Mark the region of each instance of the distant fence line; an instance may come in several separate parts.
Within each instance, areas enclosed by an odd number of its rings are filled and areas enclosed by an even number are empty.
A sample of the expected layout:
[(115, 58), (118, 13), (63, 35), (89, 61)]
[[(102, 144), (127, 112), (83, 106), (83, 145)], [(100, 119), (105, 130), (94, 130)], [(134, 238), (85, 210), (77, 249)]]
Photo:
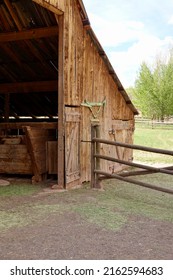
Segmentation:
[(147, 119), (137, 119), (139, 118), (135, 119), (135, 124), (141, 127), (145, 127), (155, 129), (153, 128), (169, 129), (173, 129), (173, 121), (163, 121), (165, 122), (158, 121)]

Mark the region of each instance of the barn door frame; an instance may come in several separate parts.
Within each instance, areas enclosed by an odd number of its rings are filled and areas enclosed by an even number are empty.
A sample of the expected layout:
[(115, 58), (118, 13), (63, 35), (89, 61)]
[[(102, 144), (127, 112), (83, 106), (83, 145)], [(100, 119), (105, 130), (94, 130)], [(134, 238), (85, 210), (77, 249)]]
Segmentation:
[(58, 15), (59, 32), (58, 45), (58, 143), (57, 147), (58, 151), (57, 165), (58, 187), (60, 188), (64, 188), (66, 187), (65, 178), (65, 130), (65, 114), (64, 93), (64, 15), (60, 15), (59, 17)]
[(64, 93), (64, 40), (64, 12), (60, 10), (56, 7), (46, 1), (42, 0), (31, 0), (34, 2), (54, 13), (55, 16), (58, 24), (59, 31), (57, 35), (58, 37), (58, 90), (57, 94), (58, 102), (58, 125), (57, 123), (58, 131), (58, 143), (57, 148), (58, 152), (57, 165), (57, 180), (58, 188), (64, 188), (66, 187), (65, 182), (65, 114)]

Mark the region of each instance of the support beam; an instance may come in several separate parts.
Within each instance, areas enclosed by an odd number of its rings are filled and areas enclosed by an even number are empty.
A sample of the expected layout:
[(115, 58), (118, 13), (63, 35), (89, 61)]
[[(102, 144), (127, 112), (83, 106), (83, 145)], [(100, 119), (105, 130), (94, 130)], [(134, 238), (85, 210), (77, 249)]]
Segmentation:
[(53, 27), (37, 28), (36, 28), (28, 30), (13, 32), (1, 33), (0, 36), (0, 43), (5, 42), (10, 42), (24, 40), (36, 39), (40, 38), (44, 38), (48, 37), (57, 36), (58, 34), (58, 26), (51, 26)]
[(59, 51), (59, 55), (58, 59), (59, 63), (58, 70), (59, 70), (58, 85), (58, 93), (57, 91), (58, 97), (58, 118), (59, 116), (58, 123), (58, 160), (57, 164), (58, 168), (57, 172), (58, 176), (58, 187), (61, 188), (65, 188), (65, 175), (66, 177), (65, 170), (65, 117), (64, 106), (65, 108), (64, 101), (64, 16), (62, 15), (58, 17), (59, 27), (59, 48), (58, 46)]
[(52, 92), (57, 91), (58, 87), (56, 79), (54, 82), (54, 80), (52, 81), (46, 81), (30, 82), (16, 83), (0, 84), (0, 94), (17, 93), (22, 93), (39, 92)]
[[(21, 22), (18, 17), (17, 15), (14, 11), (12, 3), (8, 0), (4, 0), (5, 3), (8, 10), (16, 25), (19, 31), (23, 31), (24, 27), (22, 26)], [(33, 56), (37, 58), (42, 63), (43, 58), (42, 57), (42, 56), (38, 50), (30, 41), (26, 41), (27, 46), (29, 47), (33, 54)], [(43, 2), (45, 1), (41, 1), (39, 2)]]
[(10, 106), (10, 95), (8, 92), (5, 97), (5, 109), (4, 107), (5, 115), (5, 122), (9, 122), (9, 118)]
[(18, 30), (22, 30), (23, 29), (22, 25), (19, 20), (19, 19), (16, 14), (10, 1), (8, 0), (4, 0), (6, 6), (8, 10), (16, 25), (18, 29)]
[(36, 153), (34, 147), (33, 141), (34, 142), (33, 140), (32, 142), (32, 131), (30, 126), (26, 127), (23, 128), (23, 129), (25, 133), (26, 138), (26, 142), (27, 148), (29, 152), (31, 158), (32, 166), (33, 171), (34, 175), (32, 179), (34, 183), (37, 183), (42, 181), (41, 176), (37, 159)]
[(63, 15), (63, 11), (60, 10), (54, 6), (47, 2), (43, 0), (31, 0), (34, 2), (47, 9), (52, 12), (56, 15)]
[(58, 125), (57, 126), (57, 122), (35, 122), (31, 121), (33, 122), (28, 122), (20, 120), (20, 122), (12, 122), (12, 121), (8, 123), (0, 123), (0, 130), (3, 129), (23, 129), (23, 127), (29, 126), (33, 127), (37, 127), (41, 129), (57, 129)]

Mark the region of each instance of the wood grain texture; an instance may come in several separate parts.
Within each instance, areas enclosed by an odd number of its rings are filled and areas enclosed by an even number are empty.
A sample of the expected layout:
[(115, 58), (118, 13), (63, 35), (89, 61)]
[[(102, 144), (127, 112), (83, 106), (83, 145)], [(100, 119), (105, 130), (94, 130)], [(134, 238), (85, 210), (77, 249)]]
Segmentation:
[(29, 153), (28, 153), (26, 145), (9, 145), (1, 144), (0, 147), (0, 173), (11, 174), (32, 174), (32, 168), (31, 159)]

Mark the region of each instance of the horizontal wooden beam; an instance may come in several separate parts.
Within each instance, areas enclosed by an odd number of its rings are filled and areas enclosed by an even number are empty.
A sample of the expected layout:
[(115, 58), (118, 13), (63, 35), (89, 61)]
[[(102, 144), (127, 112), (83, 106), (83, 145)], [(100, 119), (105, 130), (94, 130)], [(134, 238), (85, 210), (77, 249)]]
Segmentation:
[(103, 175), (103, 177), (98, 178), (102, 180), (105, 179), (110, 178), (115, 179), (119, 179), (117, 180), (123, 181), (137, 185), (151, 189), (159, 191), (166, 193), (172, 194), (173, 196), (173, 190), (171, 189), (166, 188), (158, 186), (144, 182), (139, 181), (137, 180), (126, 178), (124, 178), (116, 174), (110, 174), (106, 172), (98, 170), (94, 170), (95, 173), (99, 175)]
[(96, 154), (95, 153), (94, 157), (97, 158), (105, 160), (119, 163), (125, 165), (136, 167), (144, 169), (151, 171), (155, 171), (159, 173), (170, 174), (168, 175), (173, 175), (173, 171), (172, 170), (162, 169), (164, 168), (159, 168), (155, 167), (142, 164), (140, 164), (133, 162), (122, 160), (115, 158), (107, 156)]
[(27, 122), (14, 122), (4, 123), (0, 123), (0, 129), (22, 129), (24, 127), (29, 126), (33, 127), (37, 127), (41, 129), (57, 129), (58, 127), (58, 123), (56, 119), (56, 122), (33, 122), (35, 121)]
[(34, 39), (50, 37), (54, 36), (58, 36), (58, 26), (51, 26), (53, 27), (37, 28), (28, 30), (13, 32), (0, 33), (0, 43), (5, 42), (10, 42), (24, 40)]
[[(119, 176), (124, 177), (137, 176), (142, 175), (146, 175), (156, 173), (158, 173), (158, 171), (154, 171), (142, 170), (136, 170), (134, 171), (126, 171), (118, 174)], [(163, 167), (163, 169), (169, 170), (173, 170), (173, 166), (169, 166), (167, 167)]]
[(12, 83), (0, 84), (0, 94), (15, 93), (22, 93), (41, 92), (50, 92), (57, 91), (58, 89), (58, 81), (54, 80), (52, 81), (46, 81), (30, 82), (16, 83)]
[(129, 144), (125, 143), (123, 143), (115, 141), (106, 140), (99, 138), (93, 138), (92, 141), (95, 142), (116, 146), (118, 146), (131, 149), (139, 150), (149, 152), (157, 153), (162, 154), (169, 155), (173, 156), (173, 151), (171, 150), (167, 150), (154, 148), (145, 146)]
[(49, 3), (44, 0), (31, 0), (34, 2), (47, 9), (57, 15), (63, 15), (63, 11), (60, 10), (56, 7)]

